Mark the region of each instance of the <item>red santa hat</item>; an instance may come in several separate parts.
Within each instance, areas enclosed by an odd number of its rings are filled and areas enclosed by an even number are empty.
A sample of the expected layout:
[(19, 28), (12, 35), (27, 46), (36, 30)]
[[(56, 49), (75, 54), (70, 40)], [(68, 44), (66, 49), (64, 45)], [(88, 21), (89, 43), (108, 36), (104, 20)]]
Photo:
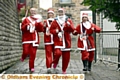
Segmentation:
[(83, 13), (82, 16), (83, 17), (88, 17), (88, 14), (87, 13)]
[(64, 15), (65, 13), (65, 12), (64, 8), (59, 8), (58, 11), (63, 11)]
[(53, 13), (54, 15), (54, 10), (50, 8), (49, 10), (48, 8), (48, 13)]

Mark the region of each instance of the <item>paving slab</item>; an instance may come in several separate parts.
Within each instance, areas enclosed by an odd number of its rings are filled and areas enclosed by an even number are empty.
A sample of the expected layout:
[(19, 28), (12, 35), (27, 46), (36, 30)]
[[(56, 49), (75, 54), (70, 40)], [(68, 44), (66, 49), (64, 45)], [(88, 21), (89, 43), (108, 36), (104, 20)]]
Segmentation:
[[(116, 71), (117, 65), (118, 64), (112, 64), (108, 63), (104, 64), (103, 62), (98, 61), (97, 63), (93, 63), (92, 67), (92, 71), (90, 72), (88, 72), (84, 73), (82, 70), (83, 67), (82, 62), (80, 59), (80, 54), (75, 54), (75, 56), (72, 52), (70, 62), (66, 72), (68, 73), (66, 74), (85, 74), (85, 79), (86, 80), (120, 80), (120, 71)], [(34, 73), (30, 73), (29, 71), (28, 64), (29, 60), (28, 59), (30, 58), (28, 58), (23, 62), (20, 61), (20, 60), (15, 63), (17, 64), (15, 64), (7, 70), (6, 71), (5, 75), (6, 74), (47, 74), (46, 61), (44, 50), (38, 50), (37, 53), (35, 61), (35, 71)], [(56, 70), (52, 69), (52, 73), (50, 74), (61, 74), (62, 72), (62, 59), (60, 58), (59, 64), (58, 64), (56, 72), (54, 71)]]

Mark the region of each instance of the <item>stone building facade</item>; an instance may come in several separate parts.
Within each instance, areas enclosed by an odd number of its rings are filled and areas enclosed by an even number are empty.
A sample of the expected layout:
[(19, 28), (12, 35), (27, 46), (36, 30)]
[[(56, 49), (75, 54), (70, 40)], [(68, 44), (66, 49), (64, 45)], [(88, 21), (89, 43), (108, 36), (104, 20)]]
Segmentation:
[(39, 8), (39, 0), (26, 0), (26, 4), (27, 8), (30, 7), (28, 8), (33, 7)]
[(21, 41), (21, 35), (19, 27), (18, 15), (17, 13), (16, 0), (0, 0), (0, 72), (1, 72), (15, 63), (16, 63), (16, 61), (20, 59), (20, 56), (22, 52)]

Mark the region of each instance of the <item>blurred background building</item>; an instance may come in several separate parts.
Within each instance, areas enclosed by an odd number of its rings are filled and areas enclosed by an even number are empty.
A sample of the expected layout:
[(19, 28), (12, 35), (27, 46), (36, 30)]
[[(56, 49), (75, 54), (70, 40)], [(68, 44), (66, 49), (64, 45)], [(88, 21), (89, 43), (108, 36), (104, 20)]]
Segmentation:
[(70, 17), (73, 21), (76, 26), (80, 21), (80, 10), (83, 9), (87, 9), (88, 7), (81, 5), (81, 2), (84, 0), (17, 0), (18, 4), (17, 3), (18, 7), (19, 14), (21, 12), (22, 15), (20, 16), (24, 17), (25, 16), (25, 12), (23, 12), (27, 10), (31, 7), (36, 7), (37, 8), (39, 13), (42, 14), (44, 20), (45, 18), (46, 20), (46, 17), (47, 15), (46, 16), (47, 10), (50, 6), (51, 7), (53, 8), (57, 16), (57, 9), (61, 7), (63, 7), (65, 9), (66, 15)]

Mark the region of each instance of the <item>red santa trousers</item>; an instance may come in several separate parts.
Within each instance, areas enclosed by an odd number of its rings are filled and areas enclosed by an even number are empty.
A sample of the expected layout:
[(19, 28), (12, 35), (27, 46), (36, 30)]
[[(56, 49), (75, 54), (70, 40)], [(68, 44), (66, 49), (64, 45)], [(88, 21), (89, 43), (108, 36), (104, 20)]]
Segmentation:
[(23, 61), (29, 54), (29, 69), (35, 68), (34, 67), (34, 62), (36, 55), (37, 47), (35, 46), (34, 48), (33, 44), (29, 43), (27, 44), (23, 44), (23, 52), (22, 57)]
[(62, 71), (65, 72), (66, 72), (66, 70), (68, 66), (70, 59), (70, 51), (62, 51)]
[(94, 59), (94, 51), (89, 51), (89, 57), (88, 61), (92, 62)]
[(46, 66), (47, 68), (51, 68), (51, 66), (54, 56), (54, 45), (52, 44), (50, 45), (45, 45), (45, 49), (46, 57)]
[(54, 59), (52, 63), (56, 64), (57, 65), (59, 61), (60, 56), (61, 58), (62, 52), (60, 48), (55, 48), (54, 51)]
[(81, 50), (82, 58), (82, 60), (87, 60), (91, 62), (93, 61), (94, 57), (94, 51), (91, 51)]

